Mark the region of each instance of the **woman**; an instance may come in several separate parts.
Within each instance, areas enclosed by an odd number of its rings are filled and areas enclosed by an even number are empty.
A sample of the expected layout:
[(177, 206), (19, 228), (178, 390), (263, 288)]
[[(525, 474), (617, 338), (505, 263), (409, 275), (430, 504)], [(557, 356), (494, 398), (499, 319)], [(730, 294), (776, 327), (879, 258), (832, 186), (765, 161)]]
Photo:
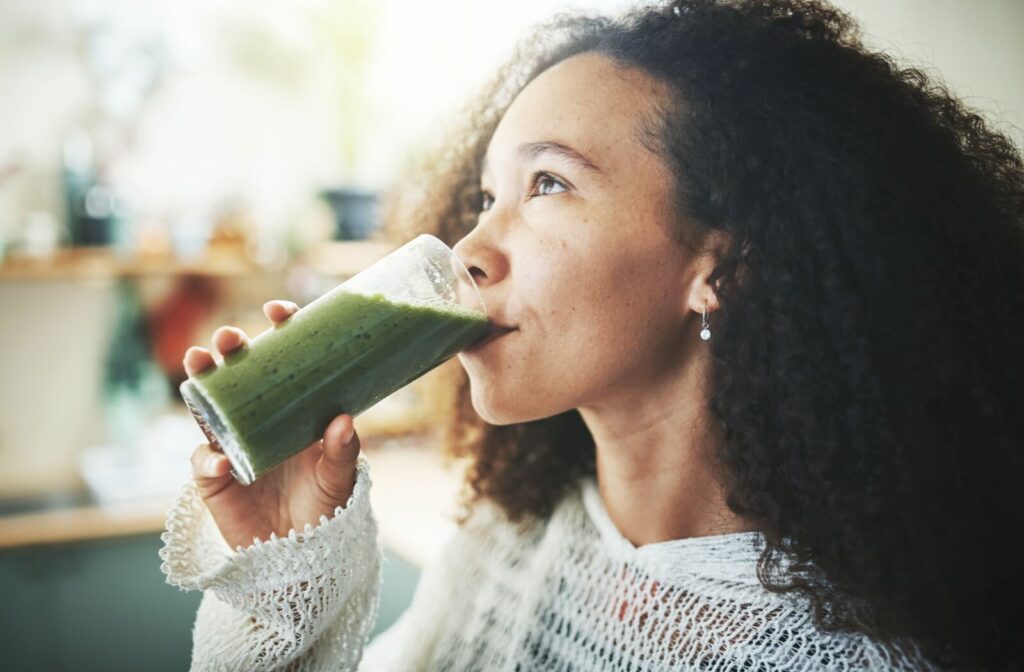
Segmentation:
[[(473, 455), (471, 509), (440, 562), (425, 571), (409, 611), (363, 652), (375, 615), (381, 559), (368, 500), (369, 472), (349, 415), (336, 417), (318, 442), (248, 489), (232, 481), (223, 458), (201, 445), (193, 459), (195, 478), (171, 513), (162, 554), (170, 583), (205, 592), (194, 635), (196, 669), (360, 669), (543, 670), (1020, 668), (1024, 591), (1011, 540), (1022, 532), (1020, 390), (1024, 366), (1019, 332), (1024, 274), (1024, 165), (1017, 149), (933, 81), (862, 48), (851, 20), (821, 2), (681, 0), (613, 20), (568, 18), (547, 25), (501, 72), (431, 181), (435, 201), (415, 203), (413, 225), (447, 239), (474, 275), (496, 322), (514, 330), (458, 357), (465, 372), (450, 437)], [(246, 345), (246, 334), (225, 326), (212, 339), (221, 354)], [(185, 360), (192, 373), (215, 363), (209, 351), (192, 347)], [(264, 310), (274, 324), (288, 318), (296, 305), (271, 301)]]

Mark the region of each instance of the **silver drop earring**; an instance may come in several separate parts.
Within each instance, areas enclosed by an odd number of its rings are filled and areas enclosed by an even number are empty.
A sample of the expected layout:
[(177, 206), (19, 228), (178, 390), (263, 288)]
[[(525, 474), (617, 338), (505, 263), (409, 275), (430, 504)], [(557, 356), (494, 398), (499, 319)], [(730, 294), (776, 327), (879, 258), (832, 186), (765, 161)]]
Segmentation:
[(705, 304), (702, 313), (702, 328), (700, 334), (701, 339), (706, 341), (711, 338), (711, 334), (709, 322), (707, 312), (707, 304)]

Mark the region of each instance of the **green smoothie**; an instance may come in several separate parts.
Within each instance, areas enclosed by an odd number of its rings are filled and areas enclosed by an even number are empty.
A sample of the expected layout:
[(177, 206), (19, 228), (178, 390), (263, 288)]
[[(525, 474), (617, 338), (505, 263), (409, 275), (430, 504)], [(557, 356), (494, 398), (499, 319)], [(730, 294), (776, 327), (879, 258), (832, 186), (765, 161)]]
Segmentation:
[(482, 338), (490, 325), (485, 315), (455, 306), (438, 307), (391, 301), (380, 294), (364, 295), (339, 289), (326, 295), (294, 314), (289, 320), (257, 336), (248, 347), (227, 356), (223, 365), (196, 375), (182, 385), (182, 394), (212, 442), (216, 442), (231, 460), (237, 479), (249, 483), (322, 436), (329, 422), (340, 413), (356, 415)]

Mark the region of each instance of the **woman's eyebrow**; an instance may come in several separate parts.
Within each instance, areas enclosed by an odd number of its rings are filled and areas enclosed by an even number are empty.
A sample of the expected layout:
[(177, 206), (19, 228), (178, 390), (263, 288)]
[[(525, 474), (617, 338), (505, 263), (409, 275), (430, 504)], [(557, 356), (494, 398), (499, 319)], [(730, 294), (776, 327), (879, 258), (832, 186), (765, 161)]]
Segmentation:
[(520, 160), (531, 160), (548, 153), (553, 154), (585, 170), (598, 173), (603, 172), (595, 163), (581, 153), (569, 146), (557, 141), (540, 141), (523, 143), (518, 146), (515, 153)]
[[(519, 145), (515, 152), (515, 157), (521, 161), (531, 160), (548, 153), (553, 154), (585, 170), (603, 175), (602, 170), (592, 161), (581, 153), (566, 144), (556, 141), (538, 141), (536, 142), (526, 142)], [(484, 175), (488, 169), (488, 161), (486, 155), (482, 162), (480, 175)]]

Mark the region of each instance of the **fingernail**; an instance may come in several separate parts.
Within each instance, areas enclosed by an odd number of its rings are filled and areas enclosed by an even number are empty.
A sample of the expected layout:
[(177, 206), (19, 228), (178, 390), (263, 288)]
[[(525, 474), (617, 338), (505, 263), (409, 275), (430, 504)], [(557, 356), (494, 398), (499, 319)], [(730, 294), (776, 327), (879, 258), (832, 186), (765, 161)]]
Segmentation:
[(221, 459), (218, 455), (211, 455), (206, 459), (205, 464), (206, 471), (211, 474), (217, 472), (217, 467)]

